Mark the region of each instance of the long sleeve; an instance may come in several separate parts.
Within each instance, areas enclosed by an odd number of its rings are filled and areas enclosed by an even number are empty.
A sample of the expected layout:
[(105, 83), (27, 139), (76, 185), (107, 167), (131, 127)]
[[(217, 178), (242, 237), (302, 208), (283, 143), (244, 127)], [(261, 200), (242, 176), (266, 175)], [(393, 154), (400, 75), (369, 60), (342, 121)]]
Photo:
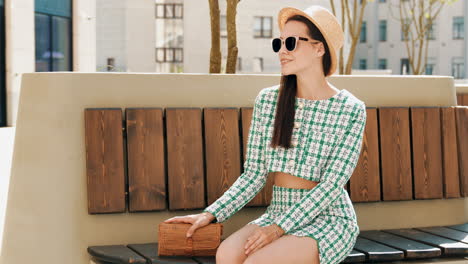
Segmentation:
[(205, 209), (203, 212), (209, 212), (217, 218), (213, 222), (224, 222), (248, 203), (265, 186), (267, 178), (267, 173), (265, 163), (265, 158), (263, 142), (263, 129), (262, 106), (264, 101), (263, 90), (256, 96), (248, 135), (246, 159), (243, 165), (244, 171), (223, 195)]
[(280, 215), (273, 221), (287, 233), (308, 224), (321, 212), (340, 196), (344, 186), (348, 182), (357, 164), (362, 147), (363, 135), (366, 122), (366, 107), (364, 103), (362, 104), (358, 104), (354, 115), (351, 119), (346, 129), (340, 137), (334, 147), (331, 151), (328, 159), (323, 168), (320, 182), (312, 189), (306, 193), (302, 199), (294, 204), (285, 212)]

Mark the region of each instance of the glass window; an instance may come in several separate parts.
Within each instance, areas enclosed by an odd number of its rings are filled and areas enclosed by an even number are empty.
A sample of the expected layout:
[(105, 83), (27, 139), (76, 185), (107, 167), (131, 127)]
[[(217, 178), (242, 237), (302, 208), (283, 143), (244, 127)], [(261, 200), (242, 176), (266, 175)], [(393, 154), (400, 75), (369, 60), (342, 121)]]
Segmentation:
[(380, 20), (379, 23), (379, 41), (386, 41), (387, 37), (387, 21), (385, 20)]
[(426, 32), (426, 39), (431, 40), (435, 40), (435, 34), (434, 30), (435, 26), (435, 22), (434, 20), (431, 24), (431, 22), (427, 22), (428, 28)]
[(366, 31), (367, 31), (366, 28), (366, 21), (362, 21), (360, 36), (360, 41), (361, 43), (366, 42), (366, 34), (367, 36)]
[(161, 4), (156, 4), (155, 11), (156, 12), (155, 17), (158, 18), (183, 18), (183, 4), (167, 3), (163, 3)]
[(35, 50), (36, 72), (43, 72), (50, 71), (52, 67), (51, 57), (51, 31), (50, 20), (48, 15), (39, 14), (35, 14)]
[(367, 59), (360, 59), (359, 62), (359, 69), (367, 69)]
[(40, 72), (49, 71), (72, 71), (72, 35), (71, 0), (35, 0), (35, 61), (36, 71)]
[(408, 58), (402, 58), (401, 61), (400, 66), (401, 64), (400, 70), (400, 74), (408, 74), (410, 73), (409, 60)]
[(155, 13), (156, 11), (156, 18), (164, 18), (164, 4), (156, 4)]
[(268, 17), (256, 16), (258, 17), (254, 17), (254, 37), (259, 38), (271, 38), (272, 36), (272, 17)]
[(72, 70), (71, 60), (72, 56), (71, 51), (71, 41), (70, 34), (71, 28), (70, 19), (66, 18), (53, 16), (52, 19), (52, 71), (65, 71)]
[(456, 16), (458, 17), (453, 17), (453, 39), (464, 39), (464, 17), (460, 16)]
[(379, 59), (378, 62), (378, 69), (387, 69), (387, 59), (383, 58), (384, 59)]
[(452, 60), (452, 76), (456, 79), (464, 79), (464, 66), (463, 57), (453, 57)]
[(425, 69), (425, 74), (428, 75), (432, 75), (434, 74), (435, 64), (436, 61), (434, 57), (428, 57), (426, 62)]

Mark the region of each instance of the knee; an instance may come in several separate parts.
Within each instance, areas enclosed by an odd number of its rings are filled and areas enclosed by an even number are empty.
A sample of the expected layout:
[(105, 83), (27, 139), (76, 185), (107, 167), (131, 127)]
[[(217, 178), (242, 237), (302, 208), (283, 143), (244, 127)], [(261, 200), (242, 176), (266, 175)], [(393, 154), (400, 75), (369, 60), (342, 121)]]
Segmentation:
[(243, 259), (239, 252), (236, 252), (235, 248), (231, 246), (229, 246), (229, 243), (224, 243), (227, 241), (223, 241), (219, 246), (216, 252), (216, 263), (219, 264), (227, 264), (231, 263), (236, 264), (242, 263)]

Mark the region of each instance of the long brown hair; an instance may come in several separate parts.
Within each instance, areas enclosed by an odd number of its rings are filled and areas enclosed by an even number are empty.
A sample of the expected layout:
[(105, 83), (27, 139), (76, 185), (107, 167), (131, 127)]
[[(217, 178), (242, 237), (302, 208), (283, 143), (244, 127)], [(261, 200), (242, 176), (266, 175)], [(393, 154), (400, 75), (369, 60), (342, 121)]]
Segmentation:
[[(279, 146), (287, 149), (291, 147), (291, 137), (294, 123), (295, 109), (295, 100), (297, 92), (297, 78), (295, 74), (289, 75), (282, 75), (281, 78), (276, 110), (273, 134), (271, 143), (271, 147), (275, 148)], [(324, 76), (327, 76), (330, 70), (331, 62), (330, 54), (328, 46), (323, 36), (320, 31), (310, 20), (303, 16), (299, 15), (295, 15), (287, 19), (287, 22), (293, 20), (302, 22), (308, 27), (308, 35), (314, 39), (321, 41), (324, 45), (325, 50), (325, 54), (323, 55), (322, 64), (324, 71)]]

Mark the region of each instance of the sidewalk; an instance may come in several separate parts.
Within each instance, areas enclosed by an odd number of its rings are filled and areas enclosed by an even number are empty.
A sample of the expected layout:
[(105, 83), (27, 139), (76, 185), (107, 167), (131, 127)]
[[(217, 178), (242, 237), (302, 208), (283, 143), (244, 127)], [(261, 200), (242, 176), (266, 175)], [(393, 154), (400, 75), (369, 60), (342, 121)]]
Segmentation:
[(2, 127), (0, 130), (0, 252), (2, 247), (4, 226), (5, 218), (6, 207), (8, 195), (8, 190), (10, 179), (10, 172), (15, 132), (15, 127)]

